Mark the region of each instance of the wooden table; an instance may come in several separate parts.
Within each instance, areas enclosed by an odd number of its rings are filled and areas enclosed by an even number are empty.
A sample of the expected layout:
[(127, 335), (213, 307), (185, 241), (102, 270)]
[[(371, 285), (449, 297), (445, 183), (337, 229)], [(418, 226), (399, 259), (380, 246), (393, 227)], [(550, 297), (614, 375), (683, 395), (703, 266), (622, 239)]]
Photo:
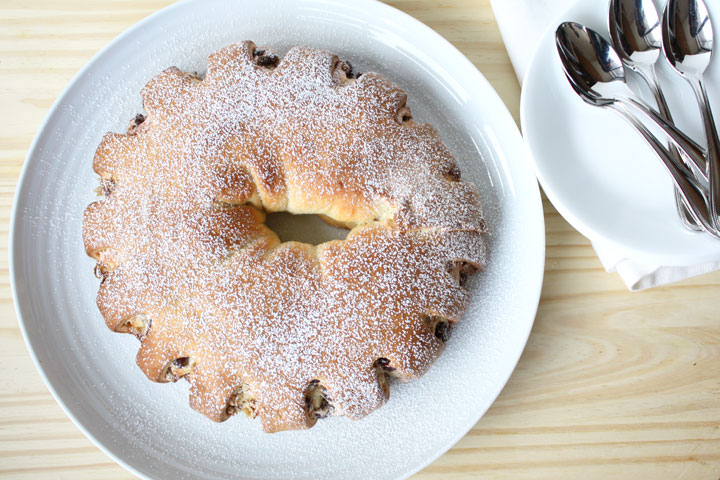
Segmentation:
[[(544, 200), (547, 235), (546, 273), (539, 313), (526, 350), (511, 380), (490, 410), (456, 446), (416, 476), (420, 479), (504, 478), (549, 478), (718, 479), (720, 475), (720, 272), (643, 293), (629, 293), (617, 276), (605, 273), (589, 244)], [(11, 298), (7, 259), (8, 225), (17, 178), (30, 143), (52, 103), (77, 70), (116, 35), (144, 17), (170, 3), (166, 0), (90, 0), (25, 2), (0, 0), (0, 110), (3, 116), (0, 138), (0, 283), (0, 476), (6, 478), (127, 479), (133, 476), (104, 455), (66, 417), (46, 389), (32, 363), (19, 330)], [(487, 0), (393, 0), (388, 2), (431, 26), (465, 53), (493, 84), (517, 120), (520, 91)]]

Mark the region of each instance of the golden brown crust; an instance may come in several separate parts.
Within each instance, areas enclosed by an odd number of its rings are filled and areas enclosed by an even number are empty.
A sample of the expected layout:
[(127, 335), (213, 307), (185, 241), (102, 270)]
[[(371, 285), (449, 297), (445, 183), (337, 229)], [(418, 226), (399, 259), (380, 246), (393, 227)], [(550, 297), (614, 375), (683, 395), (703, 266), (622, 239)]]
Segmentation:
[[(483, 223), (476, 187), (459, 180), (459, 169), (433, 127), (414, 123), (402, 91), (380, 75), (368, 73), (357, 79), (347, 77), (353, 70), (328, 52), (294, 47), (281, 62), (265, 50), (261, 55), (252, 42), (232, 45), (210, 56), (204, 81), (171, 68), (152, 79), (141, 92), (148, 116), (134, 119), (127, 135), (107, 134), (97, 149), (93, 166), (103, 180), (106, 198), (87, 207), (82, 228), (86, 251), (99, 262), (103, 277), (97, 303), (110, 329), (135, 334), (142, 341), (136, 363), (152, 381), (173, 381), (182, 376), (191, 383), (190, 406), (218, 422), (240, 408), (259, 417), (266, 432), (311, 427), (318, 416), (307, 410), (315, 405), (331, 406), (336, 414), (358, 419), (384, 403), (388, 393), (377, 377), (387, 371), (406, 379), (420, 377), (444, 347), (434, 328), (438, 321), (458, 322), (469, 302), (469, 292), (457, 282), (461, 264), (483, 267)], [(322, 215), (339, 225), (355, 226), (346, 239), (315, 246), (293, 242), (282, 243), (264, 224), (265, 212), (283, 211)]]

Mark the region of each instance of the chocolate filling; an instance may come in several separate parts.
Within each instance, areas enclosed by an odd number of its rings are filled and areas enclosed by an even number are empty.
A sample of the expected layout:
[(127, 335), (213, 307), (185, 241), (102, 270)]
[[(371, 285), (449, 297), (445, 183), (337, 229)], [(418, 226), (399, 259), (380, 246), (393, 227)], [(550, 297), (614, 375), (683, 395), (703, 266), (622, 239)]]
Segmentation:
[(146, 119), (144, 115), (142, 114), (137, 114), (129, 123), (127, 133), (127, 135), (135, 135), (137, 127), (142, 124), (145, 120)]
[(460, 181), (461, 177), (461, 173), (459, 169), (455, 164), (452, 168), (445, 173), (445, 178), (448, 180), (456, 182)]
[(315, 420), (325, 418), (333, 414), (334, 408), (331, 403), (332, 401), (329, 397), (326, 388), (317, 380), (312, 380), (307, 387), (305, 394), (305, 406), (310, 418)]
[(465, 287), (471, 276), (478, 271), (477, 267), (467, 262), (459, 261), (452, 262), (448, 262), (446, 265), (446, 270), (453, 276), (460, 286)]
[(229, 417), (241, 411), (247, 416), (253, 418), (256, 416), (256, 402), (254, 396), (250, 393), (249, 388), (246, 384), (243, 384), (234, 391), (229, 400), (226, 409), (226, 415)]
[(434, 333), (437, 338), (443, 342), (447, 342), (449, 339), (452, 325), (446, 321), (438, 321), (436, 325), (435, 324), (435, 329)]
[(100, 185), (101, 192), (103, 196), (108, 197), (114, 190), (116, 186), (116, 182), (112, 179), (101, 179), (100, 181), (101, 187)]
[(180, 378), (190, 373), (195, 365), (195, 360), (191, 357), (180, 357), (173, 361), (166, 369), (164, 375), (161, 377), (161, 381), (168, 382), (176, 382)]
[(363, 74), (355, 71), (350, 61), (345, 60), (339, 62), (338, 66), (343, 70), (345, 74), (348, 79), (358, 78)]
[(256, 49), (253, 53), (254, 62), (259, 66), (264, 67), (276, 67), (279, 63), (279, 57), (272, 52), (268, 52), (264, 49)]

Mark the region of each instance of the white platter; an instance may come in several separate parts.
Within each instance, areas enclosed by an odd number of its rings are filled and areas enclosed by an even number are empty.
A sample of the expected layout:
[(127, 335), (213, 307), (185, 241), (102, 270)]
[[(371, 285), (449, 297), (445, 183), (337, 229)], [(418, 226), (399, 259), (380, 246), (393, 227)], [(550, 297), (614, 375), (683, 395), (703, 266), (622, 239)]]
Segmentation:
[[(578, 230), (593, 241), (598, 241), (633, 259), (661, 265), (691, 265), (720, 259), (720, 241), (705, 234), (691, 233), (683, 227), (677, 213), (670, 177), (655, 154), (639, 135), (618, 114), (585, 104), (574, 92), (565, 77), (555, 46), (555, 26), (551, 24), (526, 72), (521, 103), (521, 114), (523, 134), (531, 152), (535, 171), (545, 193), (559, 212)], [(688, 84), (671, 70), (662, 57), (658, 63), (658, 74), (677, 124), (700, 143), (705, 144), (700, 115), (695, 99)], [(608, 1), (585, 0), (576, 3), (557, 20), (584, 23), (609, 39), (607, 23)], [(715, 112), (720, 112), (720, 61), (714, 58), (706, 74), (706, 82)], [(720, 1), (710, 0), (708, 6), (713, 17), (716, 32), (720, 31)]]
[[(142, 478), (175, 479), (307, 478), (386, 479), (407, 477), (445, 452), (475, 424), (501, 391), (519, 359), (533, 323), (541, 287), (544, 262), (544, 226), (538, 188), (516, 125), (496, 93), (468, 60), (432, 30), (399, 11), (375, 1), (279, 0), (264, 2), (211, 0), (178, 3), (144, 20), (113, 41), (80, 72), (55, 103), (28, 153), (15, 200), (11, 236), (11, 273), (15, 303), (27, 345), (50, 391), (80, 429), (111, 457)], [(93, 261), (84, 255), (81, 236), (82, 211), (93, 198), (97, 180), (90, 166), (94, 151), (105, 131), (125, 131), (128, 119), (141, 110), (139, 90), (154, 75), (172, 64), (184, 70), (204, 71), (207, 55), (228, 44), (247, 38), (283, 54), (293, 44), (326, 48), (351, 61), (358, 71), (380, 70), (408, 92), (415, 120), (434, 123), (460, 163), (464, 177), (479, 185), (489, 226), (489, 266), (472, 285), (474, 301), (439, 360), (422, 379), (394, 387), (388, 404), (363, 420), (327, 419), (310, 430), (264, 435), (258, 422), (238, 417), (217, 425), (189, 408), (186, 382), (154, 385), (133, 362), (138, 345), (133, 337), (109, 332), (94, 303), (99, 280), (93, 276)]]

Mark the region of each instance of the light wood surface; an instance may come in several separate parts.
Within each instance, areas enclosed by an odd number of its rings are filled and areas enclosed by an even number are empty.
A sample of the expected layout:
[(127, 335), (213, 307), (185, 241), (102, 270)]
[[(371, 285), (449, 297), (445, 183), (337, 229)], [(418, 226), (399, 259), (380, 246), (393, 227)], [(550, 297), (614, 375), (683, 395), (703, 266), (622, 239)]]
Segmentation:
[[(720, 479), (720, 272), (642, 293), (629, 293), (616, 275), (605, 273), (589, 244), (544, 200), (547, 234), (547, 260), (543, 292), (536, 323), (525, 352), (512, 378), (492, 408), (456, 446), (415, 477), (424, 480), (480, 478), (527, 479), (549, 478), (560, 479)], [(117, 34), (170, 2), (159, 0), (27, 1), (0, 0), (0, 106), (2, 117), (0, 136), (0, 409), (0, 477), (24, 479), (127, 479), (133, 476), (109, 459), (68, 420), (46, 389), (32, 363), (20, 334), (10, 292), (7, 247), (10, 212), (17, 178), (30, 143), (51, 104), (78, 69)], [(393, 0), (388, 2), (431, 26), (465, 53), (493, 84), (517, 120), (520, 92), (487, 0)]]

